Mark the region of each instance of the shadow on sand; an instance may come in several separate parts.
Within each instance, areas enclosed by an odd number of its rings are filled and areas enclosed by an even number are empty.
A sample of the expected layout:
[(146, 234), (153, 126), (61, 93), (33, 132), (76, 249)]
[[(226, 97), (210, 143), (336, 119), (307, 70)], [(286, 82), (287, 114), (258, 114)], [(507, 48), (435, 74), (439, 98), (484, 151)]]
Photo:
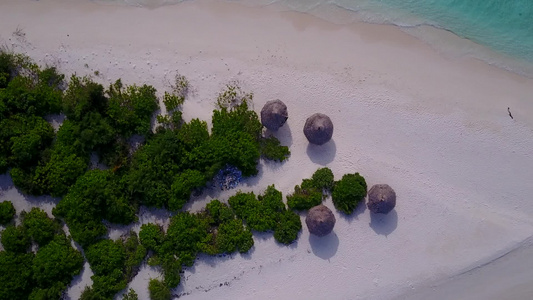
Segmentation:
[(307, 149), (307, 154), (312, 162), (322, 165), (326, 165), (334, 160), (336, 153), (336, 145), (334, 141), (335, 140), (331, 140), (323, 145), (316, 145), (309, 143)]
[(387, 236), (393, 232), (397, 227), (398, 222), (398, 218), (396, 210), (392, 210), (387, 214), (376, 214), (372, 213), (370, 214), (371, 218), (371, 222), (369, 224), (372, 229), (378, 234)]
[(322, 259), (327, 260), (334, 256), (338, 249), (339, 243), (339, 239), (336, 233), (333, 231), (327, 235), (322, 237), (318, 237), (310, 233), (309, 240), (310, 244), (313, 252), (316, 256)]

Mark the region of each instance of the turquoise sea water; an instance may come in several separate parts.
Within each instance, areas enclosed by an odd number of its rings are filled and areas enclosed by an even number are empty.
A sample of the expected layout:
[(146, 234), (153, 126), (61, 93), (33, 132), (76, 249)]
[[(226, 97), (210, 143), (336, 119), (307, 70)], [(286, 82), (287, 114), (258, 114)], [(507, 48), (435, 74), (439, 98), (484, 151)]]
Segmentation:
[[(461, 37), (485, 46), (504, 55), (533, 63), (533, 0), (229, 0), (235, 2), (244, 2), (249, 5), (269, 5), (278, 4), (292, 10), (315, 13), (332, 7), (341, 8), (352, 12), (356, 19), (376, 23), (393, 24), (405, 28), (415, 28), (423, 25), (427, 25), (447, 30)], [(173, 4), (184, 0), (115, 0), (125, 2), (132, 5), (155, 6)], [(330, 20), (335, 21), (335, 16), (328, 16)]]

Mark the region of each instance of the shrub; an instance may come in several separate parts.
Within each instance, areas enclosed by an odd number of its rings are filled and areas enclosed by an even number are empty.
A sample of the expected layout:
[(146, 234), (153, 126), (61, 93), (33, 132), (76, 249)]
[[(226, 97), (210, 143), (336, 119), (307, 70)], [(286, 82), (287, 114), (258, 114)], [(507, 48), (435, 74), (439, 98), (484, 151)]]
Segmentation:
[(334, 204), (337, 209), (347, 214), (351, 214), (355, 209), (359, 203), (363, 200), (366, 195), (367, 191), (367, 187), (365, 179), (357, 173), (353, 174), (345, 174), (342, 179), (336, 182), (335, 183), (332, 194), (332, 199)]
[(21, 253), (26, 253), (29, 248), (31, 244), (31, 241), (26, 230), (23, 226), (18, 226), (16, 227), (11, 225), (6, 228), (1, 234), (1, 241), (3, 246), (6, 251)]
[(321, 203), (323, 199), (323, 195), (321, 191), (313, 186), (310, 180), (306, 179), (308, 181), (304, 180), (301, 186), (295, 186), (295, 190), (293, 194), (287, 196), (287, 204), (290, 209), (297, 210), (307, 210)]
[(85, 252), (88, 261), (94, 274), (91, 278), (93, 281), (93, 287), (83, 292), (85, 299), (101, 298), (108, 299), (112, 299), (115, 294), (126, 287), (128, 281), (132, 279), (146, 254), (146, 250), (144, 246), (139, 244), (137, 235), (130, 231), (130, 235), (126, 241), (119, 240), (115, 241), (104, 239), (88, 247)]
[(124, 294), (122, 300), (138, 300), (138, 296), (136, 292), (132, 289), (130, 288), (128, 292), (129, 293)]
[(149, 285), (149, 289), (150, 299), (153, 300), (170, 300), (171, 298), (171, 294), (169, 289), (162, 281), (155, 279), (150, 279)]
[(264, 158), (281, 162), (287, 159), (290, 155), (289, 147), (285, 146), (281, 146), (280, 141), (273, 136), (269, 136), (271, 137), (261, 139), (261, 156)]
[(29, 213), (23, 212), (21, 214), (22, 220), (23, 218), (22, 224), (26, 229), (28, 234), (40, 247), (44, 246), (54, 238), (58, 234), (62, 231), (59, 223), (52, 219), (48, 217), (47, 213), (42, 210), (42, 209), (34, 207)]
[(143, 135), (147, 135), (151, 134), (151, 118), (154, 112), (159, 106), (155, 88), (151, 86), (145, 85), (139, 87), (135, 85), (124, 87), (120, 79), (113, 83), (106, 92), (109, 97), (108, 104), (107, 113), (117, 129), (123, 136), (129, 136), (136, 133)]
[(302, 228), (301, 220), (299, 215), (294, 212), (290, 210), (286, 210), (280, 214), (279, 219), (274, 232), (274, 238), (280, 243), (288, 245), (294, 242), (298, 237), (298, 235)]
[(176, 211), (182, 208), (186, 204), (190, 197), (192, 191), (205, 185), (206, 181), (202, 173), (196, 170), (185, 170), (185, 171), (176, 175), (174, 182), (171, 187), (171, 197), (168, 204), (169, 209)]
[(0, 276), (0, 300), (23, 299), (27, 299), (29, 294), (33, 288), (32, 269), (33, 253), (17, 253), (6, 251), (0, 251)]
[(98, 236), (105, 233), (105, 228), (102, 228), (101, 221), (104, 218), (114, 223), (128, 224), (136, 219), (135, 210), (125, 199), (118, 185), (118, 177), (109, 170), (92, 170), (87, 172), (77, 180), (75, 185), (71, 188), (69, 192), (58, 204), (53, 210), (55, 216), (63, 217), (71, 229), (72, 237), (83, 246), (85, 246), (95, 241)]
[(183, 264), (191, 267), (198, 252), (204, 247), (201, 245), (207, 243), (209, 239), (207, 231), (208, 231), (208, 221), (197, 216), (186, 212), (179, 212), (171, 219), (169, 227), (167, 231), (165, 241), (162, 246), (160, 252), (164, 254), (174, 253), (182, 265)]
[(33, 273), (33, 278), (40, 289), (49, 289), (55, 286), (48, 294), (53, 291), (57, 293), (54, 298), (59, 298), (61, 293), (67, 286), (75, 275), (79, 274), (83, 265), (84, 260), (80, 252), (71, 247), (70, 241), (66, 238), (64, 234), (59, 234), (54, 237), (52, 241), (45, 246), (41, 247), (34, 258), (32, 267)]
[(16, 212), (14, 207), (11, 201), (2, 201), (4, 202), (0, 202), (0, 225), (6, 225), (12, 221), (14, 217)]
[(143, 224), (139, 233), (140, 242), (146, 249), (151, 250), (157, 253), (164, 240), (164, 233), (159, 225), (150, 223), (148, 224)]
[(334, 176), (332, 172), (329, 168), (325, 167), (319, 169), (313, 174), (311, 179), (313, 183), (312, 182), (313, 187), (314, 187), (320, 190), (324, 190), (330, 192), (334, 185)]

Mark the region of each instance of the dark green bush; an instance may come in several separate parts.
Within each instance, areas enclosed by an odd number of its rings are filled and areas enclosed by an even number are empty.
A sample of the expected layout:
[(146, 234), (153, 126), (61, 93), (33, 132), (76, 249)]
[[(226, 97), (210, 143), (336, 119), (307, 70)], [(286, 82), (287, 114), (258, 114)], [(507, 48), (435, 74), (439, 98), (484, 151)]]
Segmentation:
[(181, 209), (188, 201), (193, 190), (201, 187), (206, 184), (206, 180), (202, 173), (196, 170), (185, 170), (185, 171), (176, 175), (174, 182), (171, 187), (171, 197), (168, 204), (169, 209), (176, 211)]
[[(40, 248), (34, 259), (32, 268), (33, 272), (33, 278), (40, 289), (43, 289), (38, 293), (51, 294), (51, 292), (57, 293), (54, 296), (46, 299), (57, 299), (61, 296), (61, 292), (65, 289), (72, 279), (72, 278), (80, 273), (84, 260), (80, 252), (71, 247), (70, 241), (66, 238), (64, 234), (58, 234), (46, 245)], [(52, 289), (47, 291), (47, 289)]]
[(16, 253), (8, 251), (0, 251), (0, 300), (27, 299), (34, 285), (32, 277), (32, 264), (34, 255), (31, 253)]
[(332, 172), (329, 168), (325, 167), (319, 169), (313, 174), (311, 179), (313, 183), (312, 184), (315, 188), (329, 192), (331, 191), (334, 185), (334, 176)]
[(149, 289), (150, 299), (153, 300), (170, 300), (171, 298), (171, 294), (169, 288), (162, 281), (155, 279), (150, 279), (149, 285)]
[(301, 231), (302, 227), (300, 216), (291, 210), (287, 210), (279, 214), (279, 219), (274, 232), (274, 238), (280, 243), (288, 245), (294, 242), (298, 237), (299, 232)]
[(289, 208), (295, 210), (307, 210), (322, 203), (322, 201), (331, 190), (334, 184), (334, 177), (332, 171), (326, 167), (316, 170), (311, 179), (303, 179), (301, 185), (297, 185), (293, 194), (287, 196), (287, 203)]
[[(264, 194), (256, 198), (253, 193), (238, 193), (234, 196), (230, 197), (228, 201), (231, 207), (239, 217), (246, 221), (247, 226), (256, 231), (274, 231), (274, 236), (279, 243), (290, 244), (296, 239), (301, 227), (301, 222), (298, 215), (292, 212), (287, 212), (286, 208), (282, 200), (282, 194), (272, 185), (267, 188)], [(277, 229), (281, 231), (276, 233)]]
[(143, 224), (139, 233), (140, 242), (146, 249), (151, 250), (157, 253), (164, 240), (164, 236), (165, 234), (162, 230), (160, 226), (156, 224), (148, 223), (150, 224)]
[(285, 146), (281, 146), (280, 141), (273, 136), (269, 136), (271, 137), (261, 139), (261, 149), (260, 147), (261, 156), (264, 158), (281, 162), (285, 160), (290, 156), (290, 152), (289, 147)]
[(11, 201), (2, 201), (4, 202), (0, 202), (0, 225), (6, 225), (12, 221), (14, 217), (16, 212), (14, 207)]
[(135, 85), (124, 87), (120, 79), (113, 83), (106, 92), (109, 97), (107, 112), (115, 127), (122, 135), (127, 136), (137, 133), (143, 135), (147, 135), (151, 134), (151, 118), (155, 110), (159, 108), (157, 96), (155, 95), (156, 91), (152, 86), (144, 85), (139, 87)]
[(366, 195), (367, 191), (367, 187), (365, 179), (358, 173), (353, 174), (345, 174), (341, 180), (335, 182), (334, 188), (332, 194), (332, 199), (334, 204), (337, 209), (347, 214), (351, 214), (355, 209), (359, 203), (363, 200)]
[(103, 229), (99, 224), (103, 218), (114, 223), (127, 224), (136, 220), (135, 210), (126, 200), (121, 192), (118, 178), (115, 174), (108, 170), (92, 170), (87, 172), (77, 180), (76, 184), (71, 188), (69, 192), (58, 204), (53, 210), (54, 215), (64, 218), (71, 229), (72, 237), (83, 246), (93, 243), (98, 236), (93, 233), (102, 233)]
[(125, 264), (126, 255), (124, 247), (120, 241), (115, 242), (108, 239), (104, 239), (88, 247), (85, 252), (85, 255), (91, 267), (91, 269), (95, 275), (105, 275), (113, 273), (114, 269), (122, 270)]
[(3, 246), (6, 251), (21, 253), (26, 253), (30, 247), (31, 241), (26, 229), (22, 226), (15, 227), (12, 225), (7, 227), (1, 234), (1, 241)]
[(187, 266), (192, 266), (198, 252), (202, 250), (203, 244), (207, 243), (209, 239), (208, 232), (208, 221), (197, 216), (186, 212), (179, 212), (171, 219), (169, 227), (166, 234), (165, 240), (161, 248), (161, 253), (167, 254), (174, 253), (181, 263)]
[(242, 220), (238, 219), (232, 219), (224, 222), (219, 225), (218, 230), (216, 237), (216, 253), (232, 253), (238, 251), (241, 253), (247, 253), (254, 244), (252, 234), (250, 230), (244, 227)]
[(33, 207), (29, 213), (23, 212), (21, 214), (22, 220), (22, 224), (26, 229), (29, 236), (41, 247), (45, 245), (53, 239), (57, 235), (62, 231), (60, 224), (55, 220), (49, 218), (46, 212), (39, 208)]
[(323, 197), (322, 191), (314, 187), (311, 183), (306, 183), (311, 181), (309, 180), (306, 182), (305, 179), (301, 186), (295, 186), (295, 190), (293, 194), (287, 196), (287, 204), (290, 209), (297, 210), (307, 210), (313, 207), (322, 203)]
[(115, 241), (104, 239), (88, 247), (85, 252), (86, 257), (94, 274), (91, 278), (93, 281), (93, 286), (85, 291), (82, 298), (89, 299), (112, 299), (116, 293), (125, 288), (128, 281), (132, 279), (146, 254), (145, 247), (139, 244), (138, 237), (134, 232), (130, 232), (130, 235), (126, 241), (119, 240)]
[(124, 294), (122, 300), (138, 300), (138, 296), (136, 292), (132, 289), (130, 288), (128, 292), (129, 293)]

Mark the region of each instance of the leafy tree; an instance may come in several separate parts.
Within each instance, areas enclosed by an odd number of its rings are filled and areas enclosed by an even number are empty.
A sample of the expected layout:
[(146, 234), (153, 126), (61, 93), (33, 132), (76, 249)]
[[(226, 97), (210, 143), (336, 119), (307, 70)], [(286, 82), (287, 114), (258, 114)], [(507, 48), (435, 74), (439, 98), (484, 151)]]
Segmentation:
[(183, 154), (183, 147), (177, 135), (172, 130), (166, 130), (148, 139), (147, 143), (135, 152), (132, 159), (131, 166), (124, 175), (122, 179), (122, 183), (125, 187), (127, 195), (137, 202), (149, 206), (163, 207), (167, 205), (171, 196), (170, 192), (174, 177), (178, 174), (181, 169)]
[(271, 136), (267, 138), (262, 138), (260, 146), (261, 146), (260, 153), (261, 151), (261, 156), (267, 159), (281, 162), (285, 160), (290, 156), (290, 152), (289, 147), (285, 146), (281, 146), (280, 141), (273, 136)]
[(157, 253), (164, 240), (165, 233), (162, 231), (161, 227), (156, 224), (148, 223), (150, 224), (143, 224), (139, 233), (140, 242), (146, 249), (151, 250)]
[(181, 263), (191, 267), (197, 254), (202, 248), (202, 244), (204, 244), (208, 241), (209, 237), (207, 233), (208, 224), (205, 220), (187, 212), (179, 212), (171, 219), (169, 227), (167, 231), (165, 240), (161, 248), (161, 253), (174, 253)]
[(170, 300), (171, 298), (171, 294), (169, 288), (162, 281), (155, 279), (150, 279), (149, 286), (150, 299), (153, 300)]
[(327, 191), (331, 191), (334, 185), (334, 176), (332, 172), (329, 168), (326, 167), (318, 169), (311, 177), (313, 187), (314, 187), (318, 189)]
[(216, 237), (216, 249), (217, 253), (232, 253), (238, 250), (239, 252), (244, 253), (248, 252), (250, 248), (254, 245), (252, 234), (250, 230), (244, 227), (242, 220), (238, 219), (232, 219), (219, 224), (218, 231)]
[(32, 273), (32, 263), (34, 255), (31, 253), (16, 253), (8, 251), (1, 251), (0, 254), (0, 279), (0, 300), (26, 299), (31, 291), (33, 286)]
[[(38, 287), (42, 289), (38, 294), (49, 294), (52, 290), (55, 294), (54, 297), (48, 297), (44, 299), (58, 299), (63, 291), (71, 281), (73, 277), (79, 274), (83, 265), (84, 260), (80, 252), (74, 249), (64, 234), (55, 235), (53, 240), (43, 247), (41, 247), (34, 258), (32, 267), (33, 273), (33, 277)], [(44, 291), (49, 288), (51, 291)]]
[(155, 94), (156, 90), (152, 86), (144, 85), (140, 87), (135, 85), (124, 87), (120, 79), (111, 85), (107, 91), (109, 98), (107, 113), (113, 121), (115, 126), (123, 136), (129, 136), (135, 133), (146, 135), (151, 134), (151, 118), (154, 112), (158, 107), (158, 100)]
[(307, 210), (321, 203), (323, 199), (322, 191), (314, 187), (312, 181), (308, 179), (304, 179), (301, 186), (297, 185), (293, 194), (287, 196), (287, 204), (290, 209), (297, 210)]
[(334, 176), (332, 172), (329, 168), (321, 168), (314, 173), (311, 179), (303, 179), (301, 185), (297, 185), (293, 194), (287, 196), (287, 203), (289, 207), (294, 210), (307, 210), (314, 206), (319, 205), (326, 196), (326, 194), (330, 192), (334, 184)]
[(345, 174), (341, 180), (335, 182), (332, 194), (332, 199), (334, 204), (337, 209), (347, 214), (351, 214), (355, 209), (359, 203), (363, 200), (366, 195), (367, 191), (367, 187), (365, 179), (358, 173), (353, 174)]
[(95, 241), (97, 237), (105, 232), (103, 227), (100, 223), (102, 219), (106, 219), (114, 223), (128, 224), (136, 219), (134, 208), (126, 201), (119, 188), (118, 179), (115, 174), (108, 170), (90, 170), (78, 179), (76, 183), (54, 209), (53, 212), (55, 216), (63, 217), (71, 229), (72, 237), (83, 246), (85, 246)]
[(225, 204), (216, 199), (210, 201), (206, 206), (206, 210), (208, 214), (211, 218), (211, 224), (217, 225), (227, 221), (235, 219), (235, 214), (232, 209)]
[(279, 242), (287, 245), (293, 243), (298, 237), (298, 235), (302, 228), (301, 220), (299, 215), (289, 209), (279, 214), (279, 219), (275, 228), (274, 234), (274, 238)]
[(237, 216), (243, 218), (251, 229), (258, 231), (274, 231), (274, 236), (277, 241), (281, 243), (288, 244), (292, 243), (296, 239), (301, 228), (301, 222), (299, 216), (292, 212), (287, 212), (285, 205), (283, 204), (281, 192), (277, 191), (273, 185), (268, 187), (264, 194), (260, 196), (256, 199), (253, 193), (243, 194), (245, 193), (238, 193), (234, 196), (230, 197), (228, 201), (230, 205), (235, 212)]
[(196, 170), (186, 170), (183, 172), (178, 174), (175, 178), (174, 182), (171, 187), (171, 197), (168, 204), (169, 209), (176, 211), (182, 208), (190, 198), (191, 193), (194, 189), (202, 187), (206, 182), (206, 180), (202, 173)]
[(22, 220), (23, 218), (22, 224), (27, 231), (28, 235), (41, 247), (45, 246), (49, 242), (58, 234), (62, 231), (59, 223), (56, 221), (48, 217), (47, 213), (42, 210), (42, 209), (34, 207), (29, 213), (23, 211), (21, 214)]
[(124, 294), (122, 300), (138, 300), (138, 296), (136, 292), (132, 289), (130, 288), (128, 292), (129, 293)]
[(0, 202), (0, 225), (6, 225), (12, 221), (14, 217), (16, 212), (14, 207), (11, 201), (2, 201), (4, 202)]
[(29, 248), (31, 244), (31, 241), (26, 230), (23, 226), (18, 226), (16, 227), (11, 225), (4, 230), (1, 235), (1, 241), (3, 246), (6, 251), (21, 253), (25, 253)]
[(102, 240), (86, 248), (85, 255), (94, 273), (92, 277), (93, 282), (93, 286), (85, 291), (82, 298), (87, 299), (112, 299), (115, 294), (126, 287), (128, 281), (132, 279), (146, 254), (146, 250), (144, 246), (139, 244), (138, 236), (133, 232), (130, 232), (128, 239), (124, 241), (120, 240), (114, 241), (107, 239)]
[(63, 99), (63, 111), (69, 120), (75, 122), (80, 120), (91, 111), (102, 113), (104, 113), (107, 106), (107, 99), (104, 94), (104, 90), (103, 86), (91, 80), (90, 78), (86, 77), (81, 78), (73, 75), (70, 79), (68, 88), (65, 92)]

